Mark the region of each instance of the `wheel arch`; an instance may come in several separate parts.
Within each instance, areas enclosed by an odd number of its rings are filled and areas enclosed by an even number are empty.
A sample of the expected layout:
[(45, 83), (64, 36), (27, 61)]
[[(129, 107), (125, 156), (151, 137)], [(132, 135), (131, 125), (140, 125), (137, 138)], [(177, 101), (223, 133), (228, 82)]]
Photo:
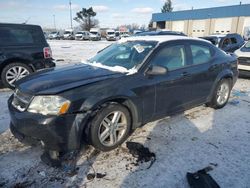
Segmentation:
[(111, 103), (115, 103), (120, 104), (126, 107), (128, 110), (131, 116), (132, 129), (139, 127), (142, 121), (141, 115), (140, 115), (141, 113), (137, 104), (128, 97), (124, 96), (117, 96), (115, 97), (107, 98), (102, 100), (98, 102), (92, 106), (91, 111), (94, 112), (102, 107), (103, 105)]
[(219, 74), (214, 82), (212, 89), (211, 89), (208, 101), (210, 101), (212, 98), (214, 92), (219, 82), (224, 79), (230, 79), (231, 86), (232, 86), (233, 80), (233, 72), (229, 70), (226, 70), (224, 71)]
[(11, 58), (7, 60), (6, 60), (0, 64), (0, 74), (1, 74), (5, 66), (6, 66), (12, 63), (22, 63), (28, 65), (32, 70), (33, 71), (35, 70), (33, 66), (31, 64), (30, 60), (25, 59), (17, 57), (13, 58)]
[(89, 139), (87, 135), (89, 134), (90, 128), (91, 123), (90, 125), (91, 120), (102, 107), (111, 103), (115, 103), (120, 104), (126, 107), (131, 115), (131, 131), (132, 131), (138, 127), (141, 126), (142, 122), (142, 117), (140, 114), (139, 108), (132, 100), (127, 97), (123, 96), (116, 96), (118, 97), (107, 98), (99, 101), (95, 103), (92, 103), (92, 106), (87, 109), (83, 110), (88, 113), (89, 113), (88, 120), (84, 123), (82, 131), (79, 134), (79, 138), (80, 138), (84, 139), (83, 136), (84, 135), (86, 136), (84, 141), (89, 142)]

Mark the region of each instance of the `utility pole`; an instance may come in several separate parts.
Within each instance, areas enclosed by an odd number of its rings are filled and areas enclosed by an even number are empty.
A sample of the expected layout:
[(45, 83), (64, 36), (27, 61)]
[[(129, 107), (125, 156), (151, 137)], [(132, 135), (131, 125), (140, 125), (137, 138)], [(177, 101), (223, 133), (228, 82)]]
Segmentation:
[(55, 15), (53, 15), (54, 27), (55, 31), (56, 30), (56, 26)]
[(71, 3), (72, 5), (71, 0), (69, 0), (70, 10), (70, 17), (71, 29), (73, 29), (72, 22), (72, 12)]

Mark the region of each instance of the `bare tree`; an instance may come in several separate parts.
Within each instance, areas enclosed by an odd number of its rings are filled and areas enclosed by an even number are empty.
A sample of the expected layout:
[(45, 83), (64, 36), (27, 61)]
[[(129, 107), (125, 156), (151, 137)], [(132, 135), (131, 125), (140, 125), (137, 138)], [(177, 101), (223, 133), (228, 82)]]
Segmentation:
[(99, 22), (97, 19), (94, 19), (95, 15), (96, 17), (96, 12), (94, 12), (92, 7), (91, 7), (87, 9), (86, 8), (82, 8), (82, 10), (76, 13), (76, 17), (73, 19), (78, 22), (83, 30), (91, 31), (89, 30), (92, 28), (98, 26)]
[(171, 12), (173, 11), (172, 1), (170, 0), (166, 0), (161, 10), (162, 13)]

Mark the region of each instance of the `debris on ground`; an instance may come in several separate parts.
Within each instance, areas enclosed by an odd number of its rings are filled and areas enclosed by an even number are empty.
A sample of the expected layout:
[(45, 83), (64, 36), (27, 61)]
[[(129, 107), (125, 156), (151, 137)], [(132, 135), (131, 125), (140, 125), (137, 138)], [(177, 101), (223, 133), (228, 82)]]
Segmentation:
[(220, 188), (220, 187), (217, 183), (208, 173), (210, 171), (214, 169), (210, 166), (207, 167), (194, 173), (190, 173), (188, 172), (186, 176), (189, 184), (190, 186), (190, 188)]
[(146, 169), (148, 169), (152, 166), (156, 159), (156, 157), (155, 153), (150, 152), (148, 148), (144, 147), (142, 144), (134, 142), (126, 142), (126, 145), (129, 150), (129, 153), (132, 154), (133, 157), (137, 158), (136, 162), (133, 164), (138, 167), (139, 163), (147, 162), (151, 161), (151, 163), (149, 167)]
[(194, 137), (190, 140), (195, 141), (199, 139), (196, 137)]
[(76, 165), (78, 157), (79, 151), (72, 151), (74, 152), (70, 152), (63, 155), (61, 160), (62, 162), (62, 166), (64, 173), (65, 171), (67, 175), (72, 177), (73, 176), (77, 174), (77, 170)]
[(88, 180), (92, 180), (96, 178), (99, 179), (104, 178), (106, 175), (106, 173), (101, 174), (103, 173), (89, 173), (88, 175), (87, 173), (87, 178)]
[(241, 91), (235, 90), (233, 90), (232, 93), (233, 96), (239, 97), (243, 97), (248, 95), (248, 92), (244, 90), (239, 90)]
[(234, 106), (236, 106), (241, 102), (239, 100), (235, 99), (232, 100), (227, 103)]
[(46, 175), (44, 171), (42, 171), (38, 173), (43, 177), (47, 176)]
[(35, 181), (30, 181), (32, 182), (28, 181), (24, 181), (24, 182), (17, 183), (14, 185), (12, 186), (15, 188), (24, 188), (32, 186), (31, 185), (35, 183)]

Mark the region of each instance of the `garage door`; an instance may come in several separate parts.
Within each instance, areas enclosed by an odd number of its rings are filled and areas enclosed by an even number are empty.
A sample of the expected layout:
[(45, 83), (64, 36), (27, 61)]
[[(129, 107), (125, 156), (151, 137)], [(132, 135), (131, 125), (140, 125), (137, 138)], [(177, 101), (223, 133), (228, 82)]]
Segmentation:
[(204, 36), (205, 30), (205, 25), (206, 21), (204, 20), (195, 20), (193, 21), (192, 36), (195, 37), (200, 37)]
[(246, 27), (250, 27), (250, 18), (249, 17), (245, 17), (244, 22), (244, 29)]
[(214, 33), (219, 33), (223, 34), (230, 33), (231, 31), (232, 22), (232, 18), (225, 18), (221, 19), (216, 19), (215, 22)]
[(172, 26), (172, 30), (175, 31), (184, 32), (184, 21), (174, 21)]

